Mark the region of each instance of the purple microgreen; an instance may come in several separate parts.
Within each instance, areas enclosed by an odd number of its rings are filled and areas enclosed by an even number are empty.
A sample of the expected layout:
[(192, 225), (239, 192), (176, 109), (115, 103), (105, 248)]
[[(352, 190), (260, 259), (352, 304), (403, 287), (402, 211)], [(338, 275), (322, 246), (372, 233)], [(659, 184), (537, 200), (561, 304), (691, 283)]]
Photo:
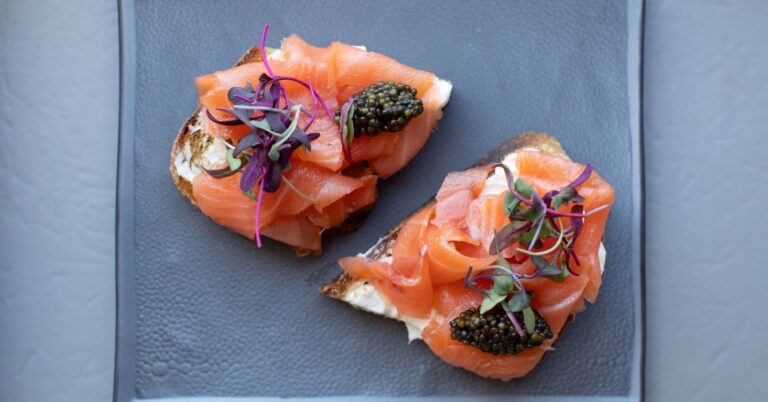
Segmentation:
[[(603, 210), (610, 208), (610, 205), (606, 204), (601, 206), (600, 206), (585, 213), (580, 217), (584, 218), (592, 215)], [(575, 214), (573, 215), (577, 215), (579, 214)]]
[(515, 281), (512, 276), (504, 275), (497, 275), (494, 280), (493, 286), (491, 288), (494, 293), (500, 294), (505, 296), (510, 293), (514, 291), (516, 285)]
[(561, 246), (563, 240), (565, 235), (565, 231), (560, 231), (557, 240), (549, 249), (541, 251), (530, 251), (530, 247), (528, 250), (519, 248), (518, 247), (516, 251), (533, 256), (541, 256), (546, 255), (555, 251)]
[(213, 116), (208, 109), (206, 109), (206, 113), (208, 118), (209, 119), (213, 122), (219, 125), (228, 126), (236, 126), (245, 124), (244, 122), (238, 119), (230, 120), (220, 120)]
[(284, 80), (295, 82), (299, 84), (312, 91), (317, 98), (319, 104), (321, 105), (329, 119), (333, 120), (333, 116), (329, 109), (322, 98), (316, 90), (310, 88), (309, 84), (305, 83), (306, 82), (300, 80), (293, 77), (283, 76), (277, 76), (272, 79), (276, 82)]
[(520, 200), (514, 197), (514, 195), (510, 192), (505, 192), (504, 201), (504, 211), (505, 215), (509, 216), (515, 213), (516, 210), (520, 204)]
[(248, 110), (245, 110), (233, 108), (218, 108), (217, 110), (223, 111), (228, 113), (236, 117), (240, 121), (244, 124), (249, 126), (249, 127), (253, 128), (251, 118), (252, 112)]
[(570, 183), (567, 187), (573, 188), (574, 189), (576, 188), (585, 182), (590, 176), (593, 170), (593, 167), (591, 163), (588, 163), (585, 167), (585, 168), (579, 176)]
[[(569, 274), (571, 257), (578, 266), (579, 262), (574, 250), (575, 242), (583, 226), (584, 218), (610, 207), (606, 204), (585, 213), (582, 205), (576, 205), (568, 212), (557, 211), (561, 206), (568, 205), (569, 202), (584, 203), (584, 199), (575, 188), (587, 181), (593, 171), (592, 164), (587, 165), (579, 176), (568, 185), (558, 190), (550, 190), (542, 197), (527, 183), (521, 179), (515, 180), (509, 168), (501, 163), (493, 167), (501, 167), (505, 173), (509, 192), (504, 194), (504, 210), (512, 222), (495, 235), (488, 252), (495, 255), (517, 242), (527, 247), (515, 248), (517, 252), (533, 256), (543, 256), (555, 252), (554, 265), (560, 260), (560, 254), (564, 257), (562, 261), (563, 268), (558, 275), (554, 275), (554, 271), (550, 271), (551, 275), (546, 275), (551, 279), (561, 281)], [(572, 221), (571, 227), (563, 228), (554, 221), (560, 217), (569, 217)], [(557, 235), (557, 241), (546, 250), (536, 250), (544, 246), (543, 240), (551, 237)], [(518, 277), (527, 279), (533, 277), (522, 275)], [(571, 271), (575, 275), (579, 275), (575, 272)]]
[(536, 318), (532, 308), (529, 306), (522, 310), (523, 315), (524, 319), (524, 323), (526, 330), (529, 334), (533, 334), (535, 330), (535, 326)]
[(265, 176), (262, 171), (262, 179), (259, 188), (259, 192), (257, 200), (256, 210), (255, 217), (255, 225), (254, 238), (258, 247), (261, 248), (262, 244), (261, 242), (260, 229), (260, 211), (263, 198), (265, 180), (264, 179)]
[(476, 286), (475, 281), (480, 278), (480, 276), (472, 277), (473, 267), (470, 266), (464, 279), (464, 286), (471, 290), (476, 291), (484, 295), (484, 297), (489, 297), (489, 292), (485, 289)]
[(507, 303), (507, 306), (511, 312), (519, 312), (530, 305), (530, 299), (525, 291), (517, 291)]
[(267, 111), (281, 113), (287, 115), (291, 112), (284, 109), (276, 108), (268, 106), (254, 105), (234, 105), (233, 108), (236, 109), (252, 110), (259, 111)]
[(264, 141), (257, 131), (254, 131), (242, 138), (234, 148), (232, 152), (233, 156), (237, 156), (244, 151), (250, 148), (254, 148), (261, 145)]
[[(261, 247), (259, 224), (261, 206), (264, 192), (276, 193), (283, 180), (290, 189), (311, 202), (316, 201), (303, 193), (288, 180), (283, 173), (290, 168), (290, 160), (294, 151), (302, 146), (311, 152), (311, 142), (320, 137), (318, 133), (307, 133), (316, 118), (318, 111), (318, 104), (323, 107), (330, 120), (334, 117), (310, 80), (306, 82), (293, 77), (275, 75), (268, 62), (265, 44), (269, 26), (265, 24), (262, 34), (260, 44), (262, 59), (266, 72), (260, 76), (256, 90), (250, 82), (241, 87), (231, 87), (226, 94), (233, 108), (218, 109), (233, 115), (237, 119), (231, 120), (222, 120), (215, 117), (206, 108), (206, 114), (211, 122), (225, 126), (234, 126), (245, 125), (252, 129), (235, 144), (231, 141), (225, 143), (229, 149), (227, 153), (228, 169), (205, 170), (215, 178), (225, 177), (241, 171), (240, 188), (245, 195), (257, 200), (255, 239), (258, 246)], [(298, 83), (309, 90), (313, 100), (313, 110), (311, 114), (301, 105), (290, 99), (286, 90), (281, 84), (282, 80)], [(310, 116), (303, 129), (298, 127), (301, 112)], [(253, 193), (258, 182), (258, 195)], [(243, 153), (247, 156), (237, 157)]]
[(566, 186), (561, 188), (552, 199), (552, 209), (557, 210), (562, 205), (568, 205), (569, 202), (574, 202), (579, 203), (584, 201), (584, 198), (578, 194), (576, 188), (584, 183), (590, 176), (593, 170), (592, 163), (586, 165), (584, 169), (579, 176)]
[[(251, 190), (255, 185), (258, 179), (263, 176), (263, 169), (261, 165), (257, 163), (248, 163), (244, 169), (241, 178), (240, 185), (241, 191), (245, 192)], [(264, 181), (262, 179), (262, 184)]]
[(513, 269), (512, 268), (508, 261), (504, 258), (499, 256), (496, 261), (496, 265), (499, 265), (511, 271)]
[(265, 115), (265, 119), (253, 120), (250, 121), (250, 125), (255, 129), (264, 131), (264, 132), (276, 137), (280, 136), (283, 133), (274, 131), (268, 120), (267, 120)]
[[(507, 261), (499, 257), (497, 264), (491, 265), (481, 269), (479, 275), (472, 276), (473, 272), (472, 266), (469, 268), (465, 277), (464, 284), (468, 289), (480, 292), (483, 296), (480, 308), (480, 313), (482, 314), (499, 305), (504, 309), (519, 336), (525, 336), (519, 323), (515, 318), (514, 313), (519, 312), (530, 306), (530, 299), (529, 295), (525, 290), (521, 278), (526, 278), (526, 276), (515, 273)], [(476, 286), (476, 281), (482, 279), (491, 279), (493, 284), (490, 290), (483, 289)], [(533, 333), (532, 329), (526, 326), (529, 333)]]
[(241, 159), (233, 157), (233, 150), (231, 149), (227, 149), (225, 156), (227, 162), (230, 170), (235, 171), (239, 169), (242, 165), (243, 161)]
[[(513, 176), (509, 167), (503, 164), (497, 164), (492, 167), (501, 167), (505, 172), (508, 188), (511, 194), (522, 203), (531, 207), (535, 205), (535, 203), (521, 194), (516, 190), (517, 182), (513, 182)], [(547, 215), (555, 217), (586, 217), (594, 213), (604, 209), (609, 208), (609, 205), (604, 205), (586, 214), (576, 214), (557, 211), (548, 207), (547, 207), (545, 211)], [(520, 185), (528, 185), (522, 181)]]
[(270, 76), (274, 76), (274, 74), (268, 63), (267, 59), (268, 59), (265, 45), (267, 33), (269, 28), (269, 24), (265, 24), (262, 34), (260, 44), (260, 49), (262, 60), (266, 70)]
[(552, 197), (552, 209), (556, 210), (560, 208), (561, 205), (565, 205), (567, 206), (569, 202), (583, 202), (584, 198), (578, 194), (575, 188), (569, 187), (563, 187), (557, 194)]
[(223, 168), (219, 169), (204, 169), (206, 173), (215, 179), (220, 179), (225, 178), (234, 174), (241, 170), (243, 166), (240, 166), (237, 170), (233, 170), (228, 167)]
[(227, 91), (227, 97), (233, 105), (246, 104), (250, 104), (256, 99), (257, 93), (253, 91), (252, 85), (248, 82), (245, 87), (232, 87)]
[(504, 170), (509, 192), (513, 195), (519, 200), (526, 205), (531, 206), (532, 202), (527, 198), (517, 192), (515, 188), (514, 178), (511, 171), (509, 167), (502, 163), (498, 163), (493, 166), (494, 168), (499, 167)]
[(489, 254), (493, 255), (497, 254), (519, 240), (522, 233), (529, 229), (533, 224), (529, 221), (525, 221), (515, 220), (504, 226), (500, 231), (496, 233), (489, 247)]
[(505, 311), (507, 316), (513, 325), (514, 328), (517, 334), (522, 338), (524, 335), (522, 328), (514, 315), (512, 311), (509, 310), (509, 308), (506, 303), (502, 303), (501, 305)]
[(541, 276), (550, 278), (562, 276), (563, 270), (554, 265), (553, 265), (544, 258), (540, 256), (532, 256), (531, 259), (532, 263), (536, 266), (537, 270), (536, 272), (536, 276)]
[[(570, 264), (570, 259), (573, 258), (575, 263), (580, 266), (577, 255), (576, 257), (575, 248), (576, 242), (583, 228), (584, 219), (580, 218), (571, 218), (571, 227), (573, 234), (571, 241), (566, 250), (565, 255), (566, 263)], [(580, 205), (575, 205), (571, 208), (571, 212), (576, 213), (580, 213), (583, 211), (583, 207)], [(578, 276), (578, 273), (571, 271), (576, 275)]]
[(545, 220), (543, 216), (538, 219), (538, 223), (535, 232), (534, 232), (532, 237), (527, 248), (527, 251), (531, 251), (533, 247), (539, 239), (539, 236)]
[(480, 314), (483, 314), (495, 307), (497, 305), (505, 300), (507, 296), (506, 294), (501, 294), (493, 292), (489, 292), (482, 300), (480, 308)]
[(350, 111), (354, 112), (353, 105), (353, 99), (349, 98), (341, 107), (339, 124), (340, 126), (340, 137), (342, 149), (346, 160), (351, 164), (354, 163), (351, 154), (351, 146), (352, 138), (354, 138), (354, 126), (350, 126), (349, 122), (351, 119), (351, 115)]
[[(280, 185), (283, 171), (283, 165), (279, 163), (274, 163), (267, 162), (265, 170), (265, 174), (266, 182), (264, 186), (264, 191), (272, 193), (277, 191)], [(272, 159), (267, 157), (270, 161)]]
[(533, 207), (529, 210), (530, 214), (529, 218), (537, 228), (528, 242), (529, 244), (527, 248), (528, 252), (532, 250), (538, 239), (545, 221), (547, 207), (543, 200), (538, 195), (536, 191), (532, 191), (532, 197), (534, 202)]
[(526, 199), (531, 197), (535, 192), (530, 184), (527, 183), (520, 179), (515, 180), (515, 191), (519, 194), (526, 198)]
[[(314, 121), (317, 115), (317, 111), (318, 97), (316, 92), (312, 86), (311, 78), (307, 80), (308, 83), (309, 91), (312, 97), (313, 103), (313, 111), (308, 122), (307, 123), (304, 128), (304, 131), (308, 130), (311, 125)], [(301, 110), (306, 113), (302, 105)], [(286, 100), (290, 99), (286, 95)]]
[(268, 153), (268, 155), (273, 161), (277, 161), (280, 156), (279, 152), (280, 150), (280, 146), (284, 144), (291, 136), (298, 126), (300, 111), (300, 106), (295, 106), (290, 110), (294, 113), (294, 117), (289, 126), (284, 132), (278, 135), (278, 139), (271, 147)]
[(351, 145), (354, 138), (355, 129), (354, 126), (354, 120), (353, 120), (356, 107), (354, 103), (352, 103), (347, 114), (347, 117), (345, 121), (345, 131), (344, 136), (345, 144), (351, 153)]

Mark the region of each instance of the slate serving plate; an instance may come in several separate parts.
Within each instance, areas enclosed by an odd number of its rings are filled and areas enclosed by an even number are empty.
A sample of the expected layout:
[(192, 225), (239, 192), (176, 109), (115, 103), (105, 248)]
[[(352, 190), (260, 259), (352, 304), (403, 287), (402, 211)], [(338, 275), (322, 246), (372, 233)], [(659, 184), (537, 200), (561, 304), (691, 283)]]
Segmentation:
[[(559, 401), (586, 397), (607, 400), (640, 400), (642, 384), (642, 159), (639, 114), (642, 1), (603, 0), (584, 2), (517, 1), (469, 2), (419, 1), (355, 2), (334, 0), (321, 3), (304, 1), (121, 1), (121, 116), (118, 201), (118, 325), (115, 400), (188, 398), (217, 401), (233, 398), (256, 401), (277, 399), (382, 400), (397, 397), (407, 400), (528, 400)], [(406, 329), (398, 323), (360, 312), (318, 294), (319, 287), (338, 272), (336, 259), (367, 249), (380, 236), (435, 193), (446, 173), (468, 166), (513, 134), (529, 130), (544, 131), (557, 135), (570, 155), (578, 161), (590, 161), (615, 186), (617, 197), (606, 231), (608, 258), (601, 297), (572, 323), (554, 351), (528, 377), (507, 383), (484, 379), (443, 363), (422, 342), (406, 343)], [(299, 260), (288, 247), (268, 240), (264, 250), (208, 220), (176, 192), (167, 169), (170, 146), (180, 124), (197, 105), (193, 77), (231, 66), (248, 47), (257, 42), (264, 22), (272, 24), (268, 46), (278, 47), (280, 38), (295, 32), (311, 43), (325, 45), (335, 40), (362, 45), (452, 80), (455, 91), (438, 130), (408, 168), (380, 185), (378, 204), (360, 231), (325, 241), (323, 257)]]

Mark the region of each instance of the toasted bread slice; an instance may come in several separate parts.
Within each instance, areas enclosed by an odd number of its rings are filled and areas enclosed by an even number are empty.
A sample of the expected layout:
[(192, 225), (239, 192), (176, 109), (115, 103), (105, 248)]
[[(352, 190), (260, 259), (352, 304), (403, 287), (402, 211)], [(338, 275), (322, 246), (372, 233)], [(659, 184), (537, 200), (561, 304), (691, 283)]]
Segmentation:
[[(204, 132), (201, 122), (203, 109), (199, 107), (182, 125), (172, 145), (169, 168), (174, 183), (181, 194), (197, 207), (197, 203), (192, 188), (192, 182), (196, 176), (203, 173), (205, 169), (212, 169), (220, 166), (225, 161), (226, 147), (224, 141), (214, 135)], [(322, 235), (328, 234), (347, 233), (355, 230), (362, 224), (375, 203), (351, 213), (340, 225), (322, 231)], [(239, 59), (235, 66), (251, 63), (262, 63), (262, 55), (258, 46), (253, 46)], [(436, 78), (440, 88), (442, 103), (443, 108), (450, 98), (451, 86), (450, 82)], [(267, 59), (281, 58), (282, 49), (266, 48)], [(318, 254), (316, 251), (293, 247), (299, 256)], [(364, 46), (354, 46), (361, 49), (366, 50)]]
[[(429, 320), (418, 319), (402, 315), (398, 315), (397, 308), (389, 303), (378, 292), (373, 285), (346, 272), (342, 272), (326, 285), (322, 287), (321, 292), (326, 296), (346, 302), (358, 309), (402, 321), (407, 327), (409, 340), (421, 339), (421, 330), (428, 324)], [(515, 136), (476, 162), (472, 167), (485, 165), (500, 162), (520, 149), (535, 149), (557, 155), (566, 159), (570, 159), (556, 138), (544, 133), (534, 132), (526, 132)], [(433, 199), (415, 211), (398, 225), (386, 234), (371, 248), (358, 256), (387, 263), (392, 257), (392, 252), (399, 230), (409, 217), (433, 203)], [(601, 244), (599, 254), (602, 267), (604, 265), (605, 251)]]

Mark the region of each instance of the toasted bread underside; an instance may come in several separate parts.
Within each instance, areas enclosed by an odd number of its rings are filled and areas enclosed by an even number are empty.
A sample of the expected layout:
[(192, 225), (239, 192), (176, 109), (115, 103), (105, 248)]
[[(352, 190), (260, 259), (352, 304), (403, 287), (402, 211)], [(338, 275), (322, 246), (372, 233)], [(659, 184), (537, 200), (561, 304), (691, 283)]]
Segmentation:
[[(471, 167), (486, 165), (499, 162), (507, 155), (519, 149), (531, 148), (551, 153), (570, 160), (558, 140), (554, 137), (545, 133), (535, 132), (524, 132), (513, 137), (474, 163)], [(434, 198), (405, 218), (395, 227), (386, 234), (371, 248), (363, 254), (366, 259), (379, 260), (390, 257), (399, 231), (403, 224), (413, 215), (434, 202)], [(330, 282), (321, 288), (322, 294), (335, 299), (342, 300), (353, 284), (363, 280), (343, 271)]]
[[(214, 136), (202, 131), (198, 122), (198, 116), (202, 109), (198, 107), (182, 125), (173, 143), (170, 158), (170, 172), (173, 180), (179, 192), (193, 204), (197, 206), (192, 187), (192, 183), (182, 176), (178, 170), (175, 162), (179, 157), (191, 166), (202, 166), (202, 158), (206, 150), (217, 140)], [(324, 231), (322, 235), (346, 233), (356, 230), (363, 222), (375, 204), (373, 204), (349, 215), (346, 220), (339, 225)], [(262, 62), (262, 55), (258, 46), (253, 46), (242, 56), (234, 66), (239, 66), (244, 64)], [(311, 250), (293, 247), (296, 253), (300, 256), (314, 254)], [(268, 56), (278, 49), (266, 48), (266, 52)]]

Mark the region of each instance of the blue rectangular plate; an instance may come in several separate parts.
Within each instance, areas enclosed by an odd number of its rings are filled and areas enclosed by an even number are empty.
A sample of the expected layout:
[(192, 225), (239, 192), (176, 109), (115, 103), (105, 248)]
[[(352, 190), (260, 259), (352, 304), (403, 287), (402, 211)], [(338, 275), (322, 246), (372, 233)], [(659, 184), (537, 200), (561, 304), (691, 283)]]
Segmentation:
[[(526, 400), (559, 401), (585, 397), (618, 400), (641, 400), (642, 368), (642, 161), (640, 122), (640, 68), (642, 1), (602, 0), (586, 2), (337, 1), (315, 2), (301, 1), (122, 1), (121, 5), (121, 120), (118, 199), (118, 329), (115, 400), (205, 397), (204, 401), (303, 399), (383, 400), (394, 396), (407, 400)], [(443, 363), (421, 342), (407, 343), (405, 329), (400, 323), (366, 314), (318, 294), (321, 285), (338, 273), (337, 258), (367, 249), (382, 234), (434, 194), (447, 172), (463, 169), (518, 132), (533, 130), (554, 133), (574, 160), (594, 163), (599, 172), (615, 186), (616, 200), (606, 231), (608, 259), (600, 298), (572, 323), (556, 347), (528, 377), (507, 383), (482, 378)], [(229, 67), (258, 39), (262, 25), (272, 25), (268, 46), (279, 47), (279, 38), (295, 32), (310, 43), (324, 46), (335, 40), (362, 45), (452, 81), (455, 89), (438, 131), (405, 170), (381, 184), (377, 206), (358, 232), (325, 240), (323, 257), (299, 259), (289, 247), (268, 240), (263, 250), (205, 218), (176, 191), (167, 169), (171, 143), (180, 125), (197, 106), (193, 77)]]

